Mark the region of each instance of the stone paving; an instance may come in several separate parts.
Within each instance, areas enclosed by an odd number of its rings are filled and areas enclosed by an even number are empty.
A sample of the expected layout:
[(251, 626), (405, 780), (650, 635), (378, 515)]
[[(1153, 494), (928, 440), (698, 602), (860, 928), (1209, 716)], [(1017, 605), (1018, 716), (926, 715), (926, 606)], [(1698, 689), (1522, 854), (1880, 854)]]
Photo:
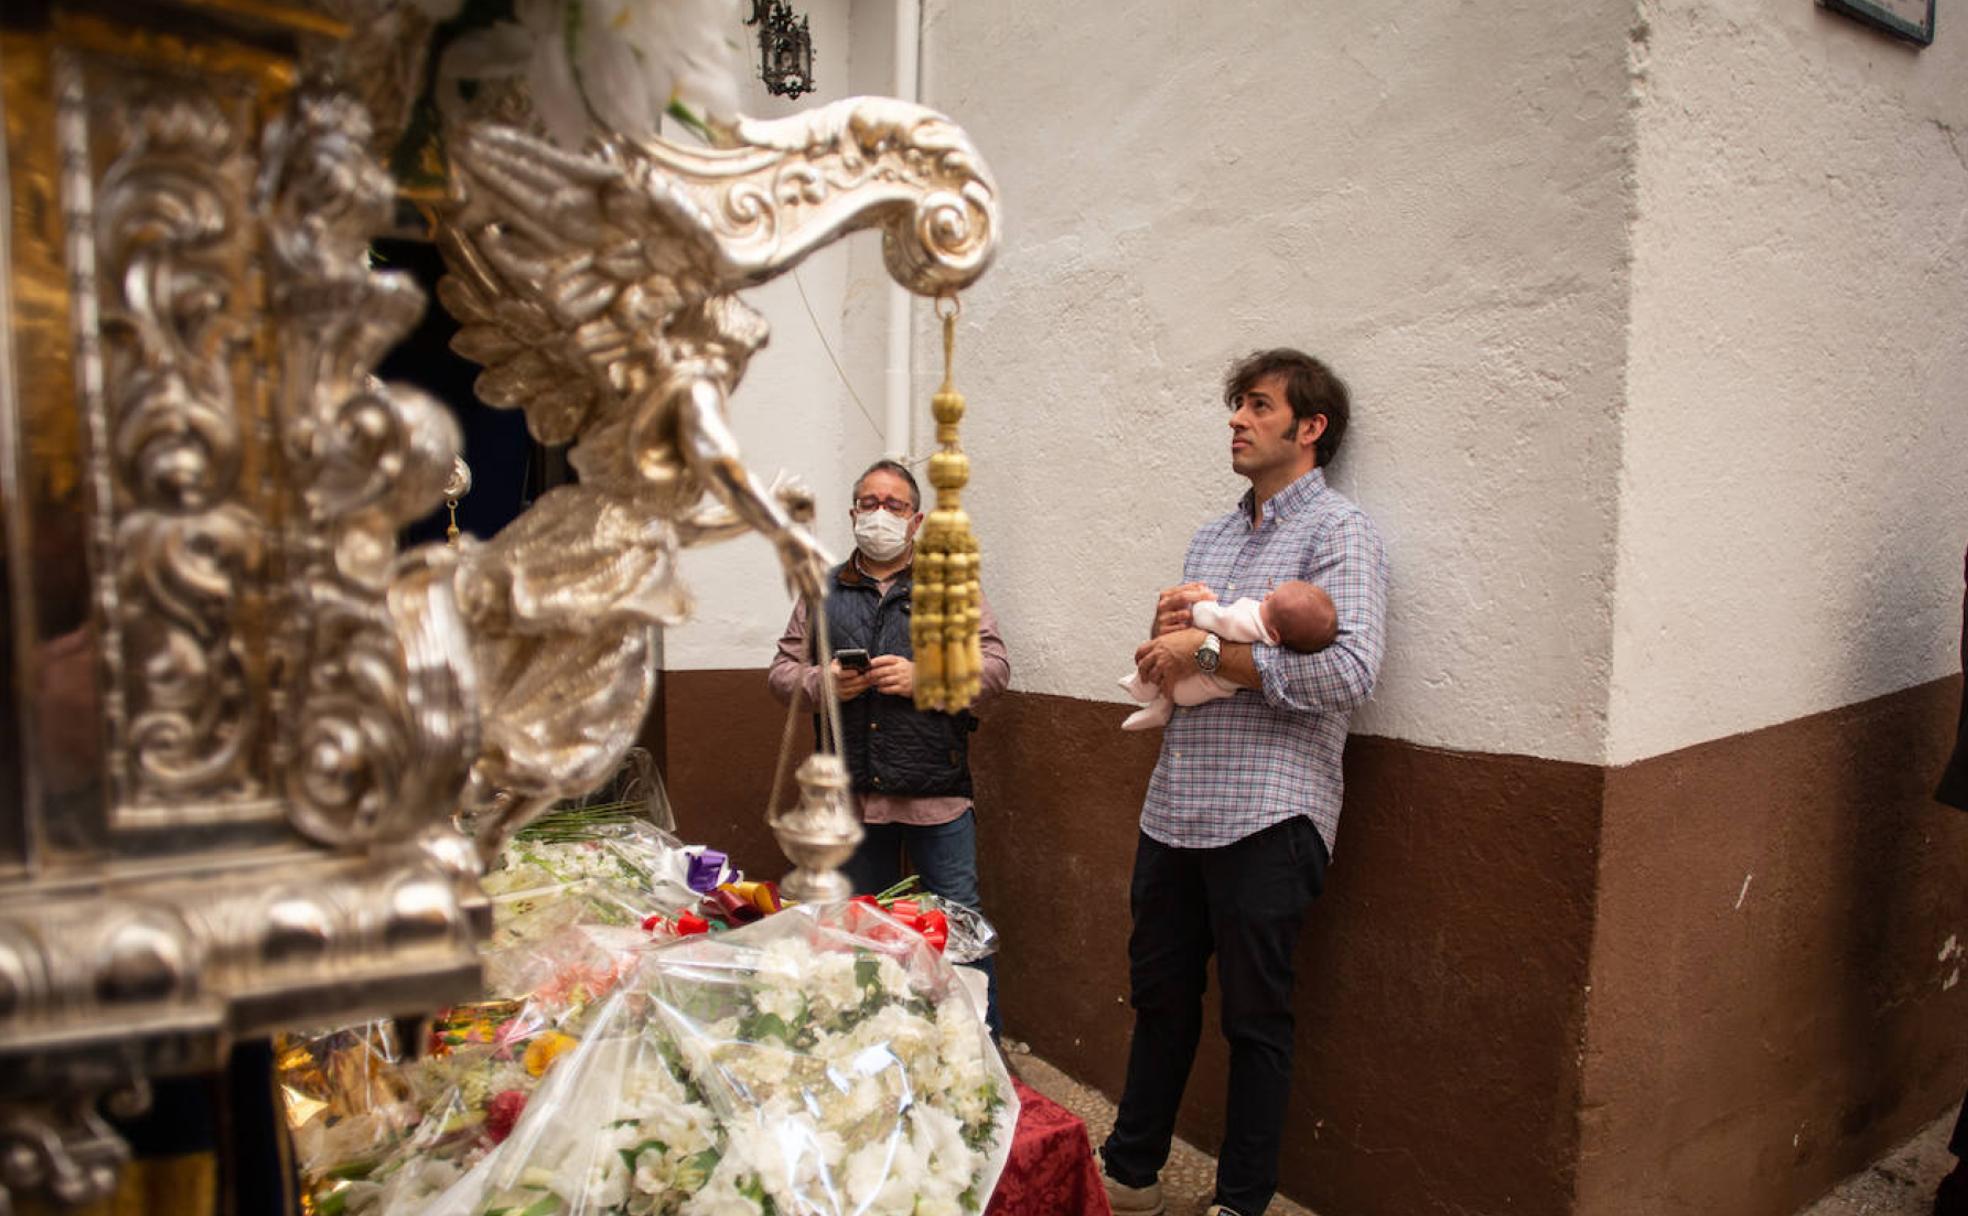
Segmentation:
[(1952, 1110), (1863, 1171), (1842, 1182), (1835, 1190), (1799, 1216), (1929, 1216), (1936, 1185), (1954, 1167), (1955, 1159), (1946, 1147), (1957, 1113)]
[[(1797, 1216), (1929, 1216), (1935, 1187), (1955, 1162), (1945, 1146), (1956, 1117), (1952, 1110), (1865, 1170), (1851, 1177)], [(1112, 1127), (1114, 1108), (1099, 1091), (1081, 1084), (1020, 1046), (1007, 1040), (1007, 1060), (1025, 1082), (1085, 1120), (1092, 1141), (1096, 1146)], [(1170, 1216), (1199, 1216), (1212, 1196), (1214, 1161), (1205, 1151), (1178, 1140), (1161, 1178)], [(1316, 1216), (1307, 1209), (1281, 1196), (1274, 1200), (1263, 1216)]]
[[(1092, 1143), (1097, 1146), (1111, 1130), (1115, 1108), (1099, 1091), (1080, 1083), (1018, 1045), (1007, 1040), (1007, 1059), (1023, 1081), (1085, 1120)], [(1160, 1179), (1170, 1216), (1198, 1216), (1212, 1200), (1215, 1162), (1209, 1154), (1178, 1139)], [(1314, 1216), (1307, 1208), (1278, 1196), (1261, 1216)]]

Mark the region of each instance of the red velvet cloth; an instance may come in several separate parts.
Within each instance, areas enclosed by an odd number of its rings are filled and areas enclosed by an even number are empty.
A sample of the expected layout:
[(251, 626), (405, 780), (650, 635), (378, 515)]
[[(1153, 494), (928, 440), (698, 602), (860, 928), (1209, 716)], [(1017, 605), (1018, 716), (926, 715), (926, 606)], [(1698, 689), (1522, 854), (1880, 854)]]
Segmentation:
[(986, 1216), (1112, 1216), (1083, 1120), (1014, 1077), (1013, 1081), (1021, 1107), (1007, 1164), (987, 1209)]

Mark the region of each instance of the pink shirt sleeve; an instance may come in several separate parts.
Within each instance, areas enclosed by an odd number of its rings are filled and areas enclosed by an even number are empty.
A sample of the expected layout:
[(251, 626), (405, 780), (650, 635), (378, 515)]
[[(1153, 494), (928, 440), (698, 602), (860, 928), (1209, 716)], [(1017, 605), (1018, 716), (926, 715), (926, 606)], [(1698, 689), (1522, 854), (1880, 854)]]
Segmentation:
[(998, 623), (987, 597), (983, 596), (980, 589), (980, 648), (984, 667), (980, 675), (980, 691), (973, 708), (983, 704), (1004, 691), (1008, 686), (1010, 668), (1007, 649), (1000, 633)]
[(818, 707), (820, 696), (820, 668), (808, 660), (806, 600), (802, 597), (796, 600), (785, 631), (780, 638), (768, 671), (768, 685), (775, 696), (783, 703), (789, 703), (796, 692), (801, 696), (803, 706), (809, 708)]

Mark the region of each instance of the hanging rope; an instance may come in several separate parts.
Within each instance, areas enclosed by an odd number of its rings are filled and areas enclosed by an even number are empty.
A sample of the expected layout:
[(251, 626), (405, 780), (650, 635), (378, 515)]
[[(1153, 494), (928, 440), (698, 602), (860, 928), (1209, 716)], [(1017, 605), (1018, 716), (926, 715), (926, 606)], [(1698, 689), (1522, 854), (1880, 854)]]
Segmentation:
[[(840, 704), (832, 666), (832, 658), (824, 598), (806, 598), (808, 631), (821, 678), (820, 705), (817, 709), (819, 720), (819, 735), (815, 752), (838, 754), (838, 741), (841, 736)], [(790, 698), (766, 813), (768, 823), (782, 812), (781, 797), (784, 791), (794, 747), (795, 729), (802, 698), (796, 694)]]

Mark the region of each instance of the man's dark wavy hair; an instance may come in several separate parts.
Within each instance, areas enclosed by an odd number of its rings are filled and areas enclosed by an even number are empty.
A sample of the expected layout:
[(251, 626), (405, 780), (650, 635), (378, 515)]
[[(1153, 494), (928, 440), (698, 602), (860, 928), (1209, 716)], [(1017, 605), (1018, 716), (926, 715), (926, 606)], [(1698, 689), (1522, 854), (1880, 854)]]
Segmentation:
[(1234, 410), (1237, 398), (1254, 386), (1257, 381), (1275, 373), (1284, 376), (1287, 399), (1299, 423), (1321, 414), (1327, 418), (1326, 429), (1315, 444), (1315, 457), (1318, 467), (1329, 466), (1343, 439), (1350, 413), (1349, 393), (1343, 381), (1321, 360), (1290, 347), (1256, 351), (1232, 364), (1226, 373), (1224, 383), (1224, 403)]

